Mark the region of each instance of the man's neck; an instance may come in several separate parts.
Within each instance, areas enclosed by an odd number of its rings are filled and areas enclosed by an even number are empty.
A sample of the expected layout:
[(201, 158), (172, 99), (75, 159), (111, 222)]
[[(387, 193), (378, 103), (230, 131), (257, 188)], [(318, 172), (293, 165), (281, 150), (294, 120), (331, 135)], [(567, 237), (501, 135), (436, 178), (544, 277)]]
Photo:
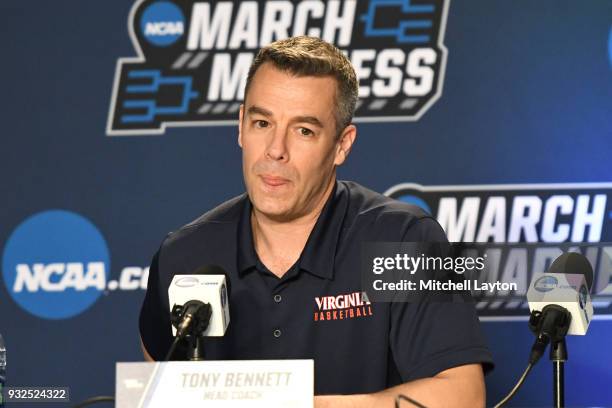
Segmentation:
[(297, 260), (302, 252), (311, 233), (335, 185), (335, 178), (328, 186), (317, 202), (313, 209), (303, 216), (285, 222), (272, 219), (253, 209), (251, 216), (251, 223), (253, 234), (254, 247), (260, 259), (265, 266), (278, 277), (282, 277)]

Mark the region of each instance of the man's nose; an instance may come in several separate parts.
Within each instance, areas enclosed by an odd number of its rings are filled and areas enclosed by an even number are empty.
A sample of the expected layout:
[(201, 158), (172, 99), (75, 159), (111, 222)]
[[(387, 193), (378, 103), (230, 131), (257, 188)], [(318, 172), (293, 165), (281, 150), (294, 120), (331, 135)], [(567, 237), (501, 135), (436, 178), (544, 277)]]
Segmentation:
[(271, 135), (266, 151), (266, 157), (276, 161), (286, 161), (289, 159), (289, 155), (287, 146), (288, 138), (288, 128), (279, 126), (274, 129)]

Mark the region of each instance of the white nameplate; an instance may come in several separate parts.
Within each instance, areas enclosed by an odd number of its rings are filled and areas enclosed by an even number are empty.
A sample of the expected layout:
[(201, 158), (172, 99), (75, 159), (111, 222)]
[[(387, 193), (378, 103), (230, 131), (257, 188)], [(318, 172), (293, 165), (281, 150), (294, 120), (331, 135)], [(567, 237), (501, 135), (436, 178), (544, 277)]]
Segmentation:
[(155, 363), (151, 362), (117, 363), (116, 370), (116, 408), (158, 408), (200, 406), (210, 408), (244, 407), (265, 408), (281, 407), (302, 408), (312, 408), (314, 391), (314, 360), (230, 360), (229, 361), (175, 362)]

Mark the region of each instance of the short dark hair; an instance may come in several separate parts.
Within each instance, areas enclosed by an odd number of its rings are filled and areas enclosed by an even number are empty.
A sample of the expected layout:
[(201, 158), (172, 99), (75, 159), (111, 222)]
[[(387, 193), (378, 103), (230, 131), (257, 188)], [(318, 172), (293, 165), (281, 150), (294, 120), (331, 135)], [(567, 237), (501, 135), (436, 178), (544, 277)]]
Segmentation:
[(244, 97), (245, 101), (252, 80), (256, 72), (261, 65), (268, 62), (272, 63), (279, 70), (286, 71), (299, 76), (331, 76), (335, 78), (337, 83), (335, 120), (338, 137), (342, 130), (351, 123), (355, 110), (356, 103), (358, 99), (358, 81), (353, 67), (348, 59), (337, 47), (318, 38), (306, 36), (299, 36), (273, 42), (265, 47), (261, 48), (251, 64), (247, 78)]

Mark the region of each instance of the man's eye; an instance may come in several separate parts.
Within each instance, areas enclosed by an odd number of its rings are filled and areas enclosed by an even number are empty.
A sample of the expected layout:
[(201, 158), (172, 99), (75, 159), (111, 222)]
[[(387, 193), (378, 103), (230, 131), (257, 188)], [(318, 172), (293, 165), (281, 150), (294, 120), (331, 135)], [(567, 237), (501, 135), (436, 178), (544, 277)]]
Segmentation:
[(256, 120), (255, 123), (255, 127), (258, 128), (264, 128), (268, 127), (268, 122), (264, 120)]
[(301, 135), (306, 136), (312, 136), (314, 134), (311, 130), (307, 128), (301, 127), (299, 130)]

